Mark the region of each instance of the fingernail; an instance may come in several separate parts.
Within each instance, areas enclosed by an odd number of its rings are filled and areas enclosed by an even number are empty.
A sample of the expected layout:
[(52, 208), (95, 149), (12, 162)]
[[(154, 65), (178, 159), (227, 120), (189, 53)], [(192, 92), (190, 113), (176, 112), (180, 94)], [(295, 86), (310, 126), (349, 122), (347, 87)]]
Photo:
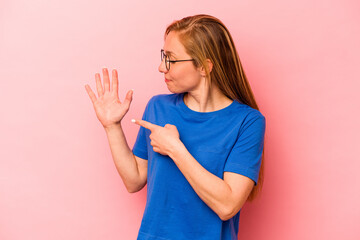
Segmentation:
[(135, 119), (131, 119), (131, 122), (135, 123)]

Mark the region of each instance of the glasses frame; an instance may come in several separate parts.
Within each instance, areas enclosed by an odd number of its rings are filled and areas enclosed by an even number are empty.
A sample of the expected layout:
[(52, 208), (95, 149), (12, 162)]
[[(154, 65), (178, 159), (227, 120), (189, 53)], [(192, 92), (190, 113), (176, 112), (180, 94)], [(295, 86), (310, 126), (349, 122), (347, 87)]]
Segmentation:
[(171, 63), (170, 65), (170, 63), (182, 62), (189, 61), (194, 61), (195, 59), (178, 60), (169, 60), (169, 56), (166, 55), (164, 50), (162, 48), (161, 51), (161, 63), (165, 57), (165, 66), (168, 71), (170, 70)]

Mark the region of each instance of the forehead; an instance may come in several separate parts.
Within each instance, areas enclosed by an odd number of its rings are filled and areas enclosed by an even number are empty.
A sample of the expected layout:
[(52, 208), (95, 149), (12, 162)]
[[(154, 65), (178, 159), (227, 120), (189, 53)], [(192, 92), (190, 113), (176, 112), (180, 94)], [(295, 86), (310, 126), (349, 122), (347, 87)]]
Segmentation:
[(166, 54), (171, 53), (176, 56), (180, 56), (187, 55), (185, 49), (183, 45), (180, 41), (177, 32), (172, 31), (166, 36), (163, 48)]

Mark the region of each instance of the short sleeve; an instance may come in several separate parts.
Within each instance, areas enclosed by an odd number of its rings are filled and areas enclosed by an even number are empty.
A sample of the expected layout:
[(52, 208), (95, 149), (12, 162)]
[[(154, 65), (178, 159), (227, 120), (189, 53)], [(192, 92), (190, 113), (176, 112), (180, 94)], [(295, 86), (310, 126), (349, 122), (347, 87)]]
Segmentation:
[(266, 122), (264, 116), (260, 114), (259, 116), (258, 113), (255, 117), (251, 117), (243, 123), (239, 131), (238, 137), (225, 163), (224, 172), (232, 172), (240, 174), (248, 177), (254, 181), (256, 186), (258, 179), (264, 145), (264, 139)]
[[(144, 127), (140, 126), (138, 134), (132, 150), (132, 151), (136, 156), (146, 160), (148, 160), (147, 141), (146, 134), (146, 130)], [(142, 118), (142, 120), (148, 121), (147, 116), (148, 115), (149, 107), (151, 99), (150, 100), (147, 104), (144, 112)]]

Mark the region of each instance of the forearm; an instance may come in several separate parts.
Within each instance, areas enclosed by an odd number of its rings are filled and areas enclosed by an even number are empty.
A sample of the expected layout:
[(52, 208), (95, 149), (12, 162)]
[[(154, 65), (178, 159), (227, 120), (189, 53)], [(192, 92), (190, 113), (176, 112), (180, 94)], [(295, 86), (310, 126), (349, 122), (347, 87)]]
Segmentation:
[(140, 178), (137, 163), (134, 155), (128, 145), (123, 131), (120, 124), (105, 129), (108, 139), (113, 159), (118, 172), (120, 175), (128, 191), (130, 192), (138, 187)]
[(208, 171), (202, 166), (196, 160), (187, 150), (185, 146), (181, 143), (177, 148), (172, 151), (169, 155), (173, 160), (197, 194), (221, 219), (225, 219), (232, 210), (231, 205), (232, 201), (231, 196), (231, 189), (229, 185), (222, 179)]

